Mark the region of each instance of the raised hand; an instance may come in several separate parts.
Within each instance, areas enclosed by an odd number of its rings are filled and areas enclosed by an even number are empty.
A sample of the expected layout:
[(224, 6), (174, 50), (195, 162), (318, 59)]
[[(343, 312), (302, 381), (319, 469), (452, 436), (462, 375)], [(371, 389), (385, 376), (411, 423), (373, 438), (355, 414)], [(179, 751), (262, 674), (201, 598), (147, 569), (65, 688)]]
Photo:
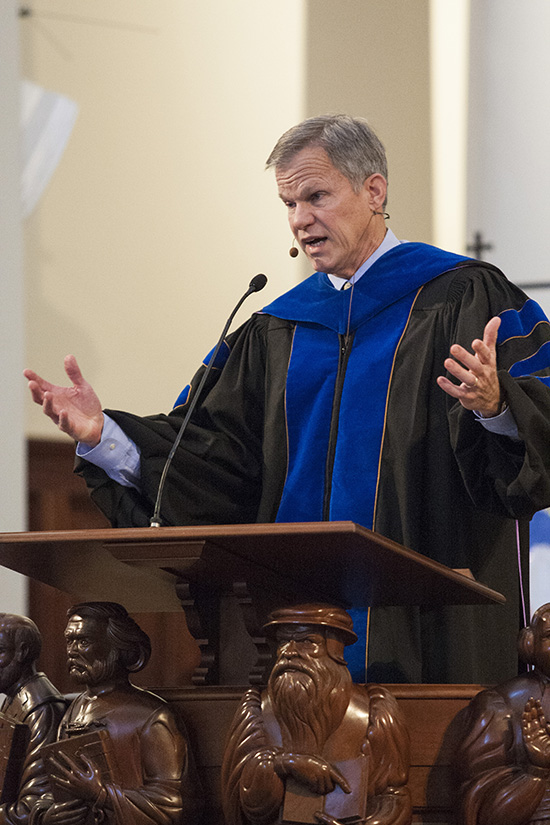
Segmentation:
[(444, 362), (445, 369), (461, 383), (456, 384), (444, 376), (439, 376), (437, 380), (439, 387), (452, 397), (457, 398), (466, 409), (479, 411), (485, 418), (497, 415), (501, 410), (502, 403), (501, 392), (496, 365), (496, 342), (501, 318), (493, 317), (485, 326), (483, 340), (475, 339), (472, 343), (473, 354), (458, 344), (451, 346), (450, 355)]
[(28, 368), (24, 372), (34, 402), (42, 406), (44, 412), (56, 425), (59, 429), (76, 440), (93, 447), (99, 443), (103, 427), (103, 413), (99, 398), (89, 383), (85, 381), (74, 356), (69, 354), (64, 360), (65, 371), (73, 386), (68, 387), (57, 386), (47, 381)]
[(550, 770), (550, 726), (546, 720), (542, 708), (540, 700), (535, 700), (532, 698), (528, 700), (525, 706), (521, 722), (524, 745), (530, 762), (537, 767)]

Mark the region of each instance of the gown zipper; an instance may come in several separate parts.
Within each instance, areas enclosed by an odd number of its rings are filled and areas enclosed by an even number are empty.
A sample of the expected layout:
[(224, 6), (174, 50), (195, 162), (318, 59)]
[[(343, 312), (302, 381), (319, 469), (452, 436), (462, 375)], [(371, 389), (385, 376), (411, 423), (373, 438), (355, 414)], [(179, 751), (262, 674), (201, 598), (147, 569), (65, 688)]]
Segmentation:
[(330, 521), (330, 509), (332, 480), (337, 440), (341, 399), (347, 366), (355, 333), (348, 330), (345, 335), (339, 334), (339, 341), (340, 351), (333, 401), (327, 455), (325, 467), (325, 479), (323, 503), (323, 513), (322, 517), (324, 521)]

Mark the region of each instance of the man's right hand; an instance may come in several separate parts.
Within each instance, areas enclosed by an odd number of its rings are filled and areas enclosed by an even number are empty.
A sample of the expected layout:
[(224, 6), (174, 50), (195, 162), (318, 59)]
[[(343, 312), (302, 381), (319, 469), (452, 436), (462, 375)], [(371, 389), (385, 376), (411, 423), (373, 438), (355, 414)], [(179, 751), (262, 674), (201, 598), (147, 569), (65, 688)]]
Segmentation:
[(290, 775), (298, 782), (305, 785), (313, 792), (317, 794), (326, 794), (331, 792), (337, 783), (345, 793), (350, 793), (351, 789), (347, 781), (338, 769), (321, 758), (313, 755), (281, 752), (276, 755), (274, 763), (276, 773), (283, 778)]
[(75, 357), (69, 354), (64, 360), (65, 370), (72, 384), (71, 388), (54, 385), (42, 378), (30, 369), (24, 370), (34, 402), (42, 406), (44, 412), (56, 425), (61, 431), (90, 447), (96, 447), (100, 440), (103, 427), (103, 414), (100, 401), (90, 384), (84, 380)]

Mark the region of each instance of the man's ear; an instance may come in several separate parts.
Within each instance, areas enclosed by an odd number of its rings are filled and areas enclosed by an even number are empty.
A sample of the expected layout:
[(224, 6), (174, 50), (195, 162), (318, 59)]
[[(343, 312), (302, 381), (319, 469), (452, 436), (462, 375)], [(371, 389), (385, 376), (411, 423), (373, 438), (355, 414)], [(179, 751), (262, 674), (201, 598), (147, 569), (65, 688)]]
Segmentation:
[(387, 191), (387, 182), (383, 175), (379, 173), (374, 173), (365, 180), (363, 186), (369, 198), (370, 205), (373, 211), (378, 211), (382, 208), (386, 199)]
[(22, 664), (27, 661), (29, 653), (29, 646), (25, 643), (21, 643), (17, 648), (15, 657), (18, 663)]

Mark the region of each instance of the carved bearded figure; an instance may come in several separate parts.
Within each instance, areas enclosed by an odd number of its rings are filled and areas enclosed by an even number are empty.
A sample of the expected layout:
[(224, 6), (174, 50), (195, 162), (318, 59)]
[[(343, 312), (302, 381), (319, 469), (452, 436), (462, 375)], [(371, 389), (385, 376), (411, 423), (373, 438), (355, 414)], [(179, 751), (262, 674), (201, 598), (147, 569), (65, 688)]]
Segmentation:
[(299, 808), (302, 822), (335, 823), (342, 819), (376, 823), (380, 825), (406, 825), (411, 819), (410, 795), (406, 787), (409, 765), (409, 740), (396, 703), (386, 689), (376, 685), (353, 684), (343, 656), (345, 645), (356, 641), (349, 615), (342, 609), (325, 605), (300, 605), (273, 611), (266, 628), (277, 640), (277, 658), (265, 691), (252, 687), (245, 694), (229, 731), (222, 770), (222, 792), (227, 825), (265, 825), (295, 819)]

